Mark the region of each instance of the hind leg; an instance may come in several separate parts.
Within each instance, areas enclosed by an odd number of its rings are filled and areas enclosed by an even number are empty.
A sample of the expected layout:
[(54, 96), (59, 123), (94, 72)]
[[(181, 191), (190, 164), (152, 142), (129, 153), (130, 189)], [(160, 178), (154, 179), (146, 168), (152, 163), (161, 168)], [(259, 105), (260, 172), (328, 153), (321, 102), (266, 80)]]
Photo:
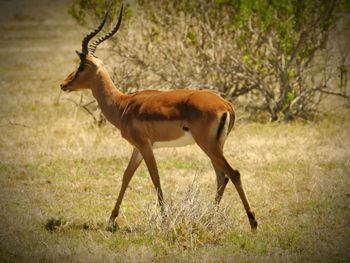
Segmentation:
[(234, 185), (239, 195), (244, 207), (248, 217), (251, 227), (253, 230), (257, 229), (258, 224), (255, 218), (255, 216), (251, 209), (248, 199), (244, 190), (242, 184), (239, 171), (233, 169), (227, 161), (225, 157), (220, 152), (214, 153), (210, 152), (208, 155), (216, 166), (228, 176)]
[(202, 137), (198, 136), (198, 138), (194, 137), (197, 143), (200, 147), (208, 156), (210, 158), (216, 172), (218, 180), (218, 186), (217, 201), (220, 201), (228, 180), (225, 176), (225, 173), (230, 180), (231, 180), (235, 187), (239, 195), (244, 207), (246, 212), (252, 229), (256, 231), (258, 223), (255, 218), (255, 216), (251, 209), (248, 199), (244, 190), (242, 184), (239, 171), (233, 169), (227, 161), (223, 154), (222, 148), (217, 141), (215, 137), (207, 138)]
[(227, 135), (223, 131), (219, 137), (217, 134), (220, 123), (217, 118), (211, 117), (213, 118), (204, 119), (196, 122), (192, 122), (190, 129), (192, 133), (194, 139), (198, 145), (208, 156), (210, 158), (215, 170), (218, 177), (219, 182), (218, 184), (222, 189), (218, 191), (218, 195), (217, 195), (219, 202), (224, 191), (223, 185), (228, 184), (223, 180), (223, 175), (226, 175), (231, 180), (235, 187), (239, 195), (244, 207), (248, 217), (251, 227), (253, 230), (257, 229), (258, 224), (255, 218), (254, 214), (251, 210), (249, 202), (242, 185), (240, 174), (237, 170), (233, 169), (227, 161), (223, 154), (223, 145), (225, 141)]
[(216, 174), (217, 184), (217, 189), (215, 198), (215, 202), (218, 204), (219, 204), (221, 200), (227, 184), (229, 180), (221, 170), (212, 162), (212, 164)]

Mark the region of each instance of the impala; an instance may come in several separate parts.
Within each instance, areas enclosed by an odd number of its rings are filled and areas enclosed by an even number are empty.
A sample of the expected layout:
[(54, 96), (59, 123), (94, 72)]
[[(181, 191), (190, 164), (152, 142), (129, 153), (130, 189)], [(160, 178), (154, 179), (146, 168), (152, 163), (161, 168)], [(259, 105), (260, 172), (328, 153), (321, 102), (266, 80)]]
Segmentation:
[(122, 19), (123, 5), (117, 23), (111, 31), (99, 38), (89, 45), (89, 41), (100, 32), (106, 21), (108, 10), (99, 26), (82, 40), (82, 52), (77, 52), (80, 59), (80, 64), (64, 81), (61, 85), (61, 89), (68, 92), (86, 89), (90, 89), (107, 120), (119, 129), (123, 138), (127, 140), (133, 147), (133, 152), (123, 176), (121, 188), (113, 210), (110, 215), (109, 224), (114, 230), (117, 226), (116, 221), (124, 194), (133, 175), (143, 159), (144, 159), (157, 194), (159, 204), (163, 212), (163, 194), (160, 182), (159, 175), (153, 149), (161, 147), (174, 147), (183, 146), (195, 143), (201, 148), (210, 159), (216, 174), (217, 186), (215, 201), (219, 203), (230, 178), (240, 197), (248, 217), (252, 229), (256, 230), (258, 224), (251, 209), (240, 179), (240, 173), (230, 166), (223, 154), (223, 147), (226, 139), (233, 126), (235, 119), (235, 112), (232, 104), (214, 93), (209, 91), (201, 90), (176, 90), (168, 91), (146, 90), (128, 94), (124, 94), (117, 89), (104, 65), (101, 60), (94, 56), (97, 46), (115, 34), (119, 29)]

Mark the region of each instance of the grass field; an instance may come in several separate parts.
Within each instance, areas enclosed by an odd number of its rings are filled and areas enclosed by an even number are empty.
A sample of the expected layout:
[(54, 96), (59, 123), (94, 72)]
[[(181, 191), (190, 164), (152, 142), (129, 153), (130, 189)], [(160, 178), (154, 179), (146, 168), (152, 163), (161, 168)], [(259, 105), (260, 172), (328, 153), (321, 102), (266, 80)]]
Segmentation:
[(91, 117), (68, 100), (80, 101), (80, 94), (62, 94), (58, 102), (59, 84), (74, 67), (77, 61), (73, 49), (79, 49), (83, 32), (67, 14), (67, 1), (21, 1), (1, 1), (0, 26), (0, 206), (0, 262), (229, 262), (350, 262), (350, 111), (335, 104), (329, 116), (317, 122), (298, 122), (286, 124), (261, 124), (239, 120), (225, 147), (226, 156), (232, 165), (241, 171), (244, 185), (259, 222), (258, 233), (252, 233), (242, 205), (232, 184), (228, 186), (219, 209), (215, 208), (213, 203), (216, 185), (214, 172), (208, 159), (196, 146), (173, 149), (160, 149), (156, 152), (167, 209), (168, 217), (162, 221), (156, 202), (156, 195), (144, 163), (137, 171), (126, 193), (118, 223), (120, 228), (115, 234), (105, 230), (107, 220), (119, 190), (122, 174), (132, 150), (115, 128), (108, 124), (102, 127), (94, 125)]

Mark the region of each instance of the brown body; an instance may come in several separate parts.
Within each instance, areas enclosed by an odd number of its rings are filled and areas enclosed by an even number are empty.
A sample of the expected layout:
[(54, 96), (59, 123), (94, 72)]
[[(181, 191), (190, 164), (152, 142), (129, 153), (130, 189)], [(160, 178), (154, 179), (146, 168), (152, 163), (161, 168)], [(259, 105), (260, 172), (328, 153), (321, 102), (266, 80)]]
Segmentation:
[[(157, 91), (149, 90), (132, 94), (116, 95), (115, 100), (120, 104), (113, 109), (104, 108), (108, 120), (120, 129), (122, 136), (135, 146), (140, 143), (148, 143), (152, 144), (158, 141), (171, 141), (181, 138), (188, 129), (192, 133), (195, 131), (197, 126), (202, 128), (201, 122), (213, 123), (214, 127), (206, 127), (215, 136), (218, 122), (222, 114), (226, 112), (230, 114), (232, 120), (234, 120), (234, 113), (232, 105), (214, 93), (207, 91), (178, 90), (174, 91)], [(203, 101), (208, 101), (208, 107), (203, 107)], [(103, 99), (99, 99), (100, 106), (102, 104)], [(199, 138), (202, 135), (198, 134)]]
[[(88, 49), (88, 42), (102, 27), (107, 16), (96, 30), (85, 37), (83, 41), (83, 53), (78, 53), (81, 59), (80, 67), (70, 74), (61, 85), (63, 91), (74, 91), (84, 89), (90, 89), (107, 119), (121, 131), (122, 137), (129, 141), (134, 148), (131, 158), (123, 176), (122, 185), (114, 208), (110, 217), (110, 223), (114, 229), (115, 223), (125, 191), (133, 175), (140, 163), (144, 159), (157, 193), (159, 204), (163, 210), (163, 196), (157, 167), (153, 152), (154, 148), (162, 147), (183, 146), (195, 143), (207, 154), (211, 161), (217, 177), (217, 191), (215, 201), (219, 203), (229, 179), (233, 182), (245, 208), (252, 229), (257, 229), (257, 223), (254, 214), (251, 210), (249, 203), (242, 186), (239, 172), (231, 167), (223, 155), (223, 147), (228, 134), (231, 130), (234, 122), (235, 116), (233, 105), (211, 91), (185, 90), (163, 91), (150, 90), (129, 94), (122, 94), (113, 83), (102, 61), (90, 54), (86, 54)], [(113, 35), (119, 27), (121, 20), (121, 14), (117, 26), (108, 34), (94, 42), (90, 51), (94, 52), (98, 44)]]

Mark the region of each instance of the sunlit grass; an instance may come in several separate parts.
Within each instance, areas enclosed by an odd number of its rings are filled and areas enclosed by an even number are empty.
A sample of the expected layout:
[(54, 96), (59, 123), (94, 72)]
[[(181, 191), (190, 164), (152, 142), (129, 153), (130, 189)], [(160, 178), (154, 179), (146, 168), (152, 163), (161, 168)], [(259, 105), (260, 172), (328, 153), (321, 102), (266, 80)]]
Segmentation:
[[(226, 261), (233, 257), (243, 261), (260, 259), (264, 261), (289, 259), (293, 261), (321, 260), (325, 258), (343, 261), (348, 257), (349, 233), (348, 221), (350, 217), (349, 196), (349, 153), (346, 147), (348, 130), (345, 121), (342, 130), (328, 125), (326, 121), (314, 124), (282, 124), (278, 125), (250, 124), (237, 126), (229, 139), (225, 149), (232, 164), (241, 170), (245, 187), (260, 223), (258, 234), (252, 234), (241, 204), (233, 186), (229, 184), (219, 210), (213, 208), (213, 199), (215, 192), (215, 177), (208, 160), (196, 146), (176, 149), (161, 149), (156, 151), (164, 191), (170, 215), (163, 222), (156, 204), (156, 197), (144, 163), (138, 170), (126, 194), (119, 220), (120, 229), (115, 233), (105, 232), (106, 222), (120, 186), (122, 172), (132, 149), (108, 126), (96, 128), (90, 124), (89, 117), (80, 114), (80, 124), (65, 127), (68, 132), (64, 132), (62, 123), (51, 124), (31, 138), (32, 143), (25, 143), (27, 139), (23, 137), (12, 138), (11, 142), (14, 146), (10, 152), (19, 159), (4, 159), (0, 165), (1, 181), (1, 208), (4, 212), (2, 238), (9, 248), (3, 251), (5, 258), (16, 252), (23, 259), (30, 257), (38, 259), (48, 257), (48, 252), (36, 253), (45, 241), (55, 259), (83, 257), (92, 246), (102, 247), (101, 254), (95, 250), (93, 256), (98, 259), (105, 253), (115, 259), (135, 260), (134, 255), (143, 256), (144, 261), (153, 260), (158, 261), (176, 259), (198, 262)], [(42, 137), (50, 137), (51, 132), (57, 136), (53, 144), (62, 143), (63, 147), (52, 148)], [(23, 254), (19, 248), (25, 243), (34, 253)], [(26, 127), (10, 127), (18, 132), (32, 133)], [(11, 231), (18, 233), (22, 245), (16, 242)], [(47, 230), (47, 224), (57, 221), (52, 230)], [(75, 143), (69, 139), (69, 134), (75, 134)], [(11, 150), (6, 142), (1, 148)], [(286, 141), (292, 138), (294, 142), (290, 146)], [(83, 245), (78, 240), (90, 240)], [(254, 143), (259, 137), (259, 142), (255, 148)], [(328, 140), (331, 133), (334, 140)]]

